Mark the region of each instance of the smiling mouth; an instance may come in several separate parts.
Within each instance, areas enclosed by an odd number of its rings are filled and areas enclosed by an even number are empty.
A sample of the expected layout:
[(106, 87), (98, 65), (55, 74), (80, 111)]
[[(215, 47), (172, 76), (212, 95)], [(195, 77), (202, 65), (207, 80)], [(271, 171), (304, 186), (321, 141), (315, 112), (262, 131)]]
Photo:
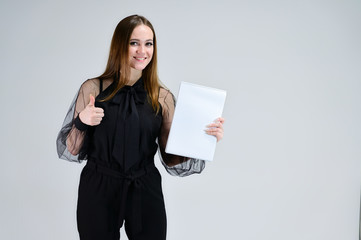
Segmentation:
[(145, 57), (134, 57), (136, 60), (143, 61), (147, 58)]

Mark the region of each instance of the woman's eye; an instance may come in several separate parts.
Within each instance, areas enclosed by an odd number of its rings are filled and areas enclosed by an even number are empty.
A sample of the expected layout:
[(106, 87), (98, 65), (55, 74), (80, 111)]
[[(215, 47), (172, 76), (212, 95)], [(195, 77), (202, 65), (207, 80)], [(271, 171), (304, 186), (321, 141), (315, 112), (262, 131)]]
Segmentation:
[(136, 42), (130, 42), (131, 47), (132, 46), (135, 46), (139, 44)]
[(152, 42), (148, 42), (147, 41), (146, 46), (153, 46), (153, 43)]

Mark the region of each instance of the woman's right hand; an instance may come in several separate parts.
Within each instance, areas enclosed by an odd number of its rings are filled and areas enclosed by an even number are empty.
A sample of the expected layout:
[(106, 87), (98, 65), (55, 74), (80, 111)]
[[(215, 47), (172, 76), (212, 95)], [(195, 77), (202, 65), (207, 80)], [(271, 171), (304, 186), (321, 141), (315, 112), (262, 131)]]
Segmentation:
[(101, 121), (104, 116), (104, 110), (101, 108), (96, 107), (94, 106), (95, 102), (95, 100), (94, 96), (90, 95), (90, 100), (88, 105), (80, 112), (79, 117), (82, 123), (92, 126), (94, 126), (99, 125)]

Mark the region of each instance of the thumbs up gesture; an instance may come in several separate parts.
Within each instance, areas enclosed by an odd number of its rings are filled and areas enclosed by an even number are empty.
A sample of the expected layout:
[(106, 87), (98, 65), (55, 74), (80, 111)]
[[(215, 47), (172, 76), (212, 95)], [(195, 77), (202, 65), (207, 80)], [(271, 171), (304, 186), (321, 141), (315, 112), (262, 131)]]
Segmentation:
[(94, 126), (99, 125), (101, 121), (104, 116), (104, 110), (101, 108), (96, 107), (94, 106), (95, 102), (95, 100), (94, 96), (90, 95), (90, 100), (88, 105), (80, 112), (79, 117), (81, 121), (85, 124), (92, 126)]

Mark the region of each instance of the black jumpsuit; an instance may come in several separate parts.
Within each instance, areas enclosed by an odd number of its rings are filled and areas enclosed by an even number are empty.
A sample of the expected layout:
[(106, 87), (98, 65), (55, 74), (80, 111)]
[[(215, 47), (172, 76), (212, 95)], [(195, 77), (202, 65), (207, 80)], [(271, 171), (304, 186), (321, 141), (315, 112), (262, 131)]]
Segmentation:
[[(114, 82), (102, 92), (103, 82), (98, 80), (88, 80), (82, 86), (74, 102), (73, 121), (64, 125), (58, 137), (58, 152), (60, 157), (66, 158), (59, 153), (59, 142), (78, 149), (77, 161), (84, 159), (88, 160), (81, 174), (78, 196), (77, 217), (78, 229), (81, 240), (114, 240), (120, 238), (119, 228), (124, 224), (127, 235), (130, 240), (166, 240), (166, 215), (161, 184), (161, 177), (154, 165), (154, 158), (159, 144), (163, 164), (170, 173), (174, 175), (184, 176), (202, 171), (204, 167), (204, 161), (166, 154), (164, 151), (174, 111), (174, 97), (168, 90), (161, 88), (159, 94), (159, 102), (161, 107), (157, 115), (149, 101), (142, 77), (132, 86), (124, 86), (110, 101), (99, 101), (109, 95), (114, 87)], [(99, 125), (92, 127), (88, 126), (81, 122), (78, 115), (80, 111), (79, 102), (85, 107), (87, 93), (92, 92), (96, 97), (95, 106), (104, 109), (104, 117)], [(165, 163), (173, 165), (178, 164), (174, 167), (168, 167)], [(66, 143), (67, 138), (74, 139)], [(60, 151), (68, 152), (61, 147)], [(73, 113), (69, 110), (68, 115)]]

